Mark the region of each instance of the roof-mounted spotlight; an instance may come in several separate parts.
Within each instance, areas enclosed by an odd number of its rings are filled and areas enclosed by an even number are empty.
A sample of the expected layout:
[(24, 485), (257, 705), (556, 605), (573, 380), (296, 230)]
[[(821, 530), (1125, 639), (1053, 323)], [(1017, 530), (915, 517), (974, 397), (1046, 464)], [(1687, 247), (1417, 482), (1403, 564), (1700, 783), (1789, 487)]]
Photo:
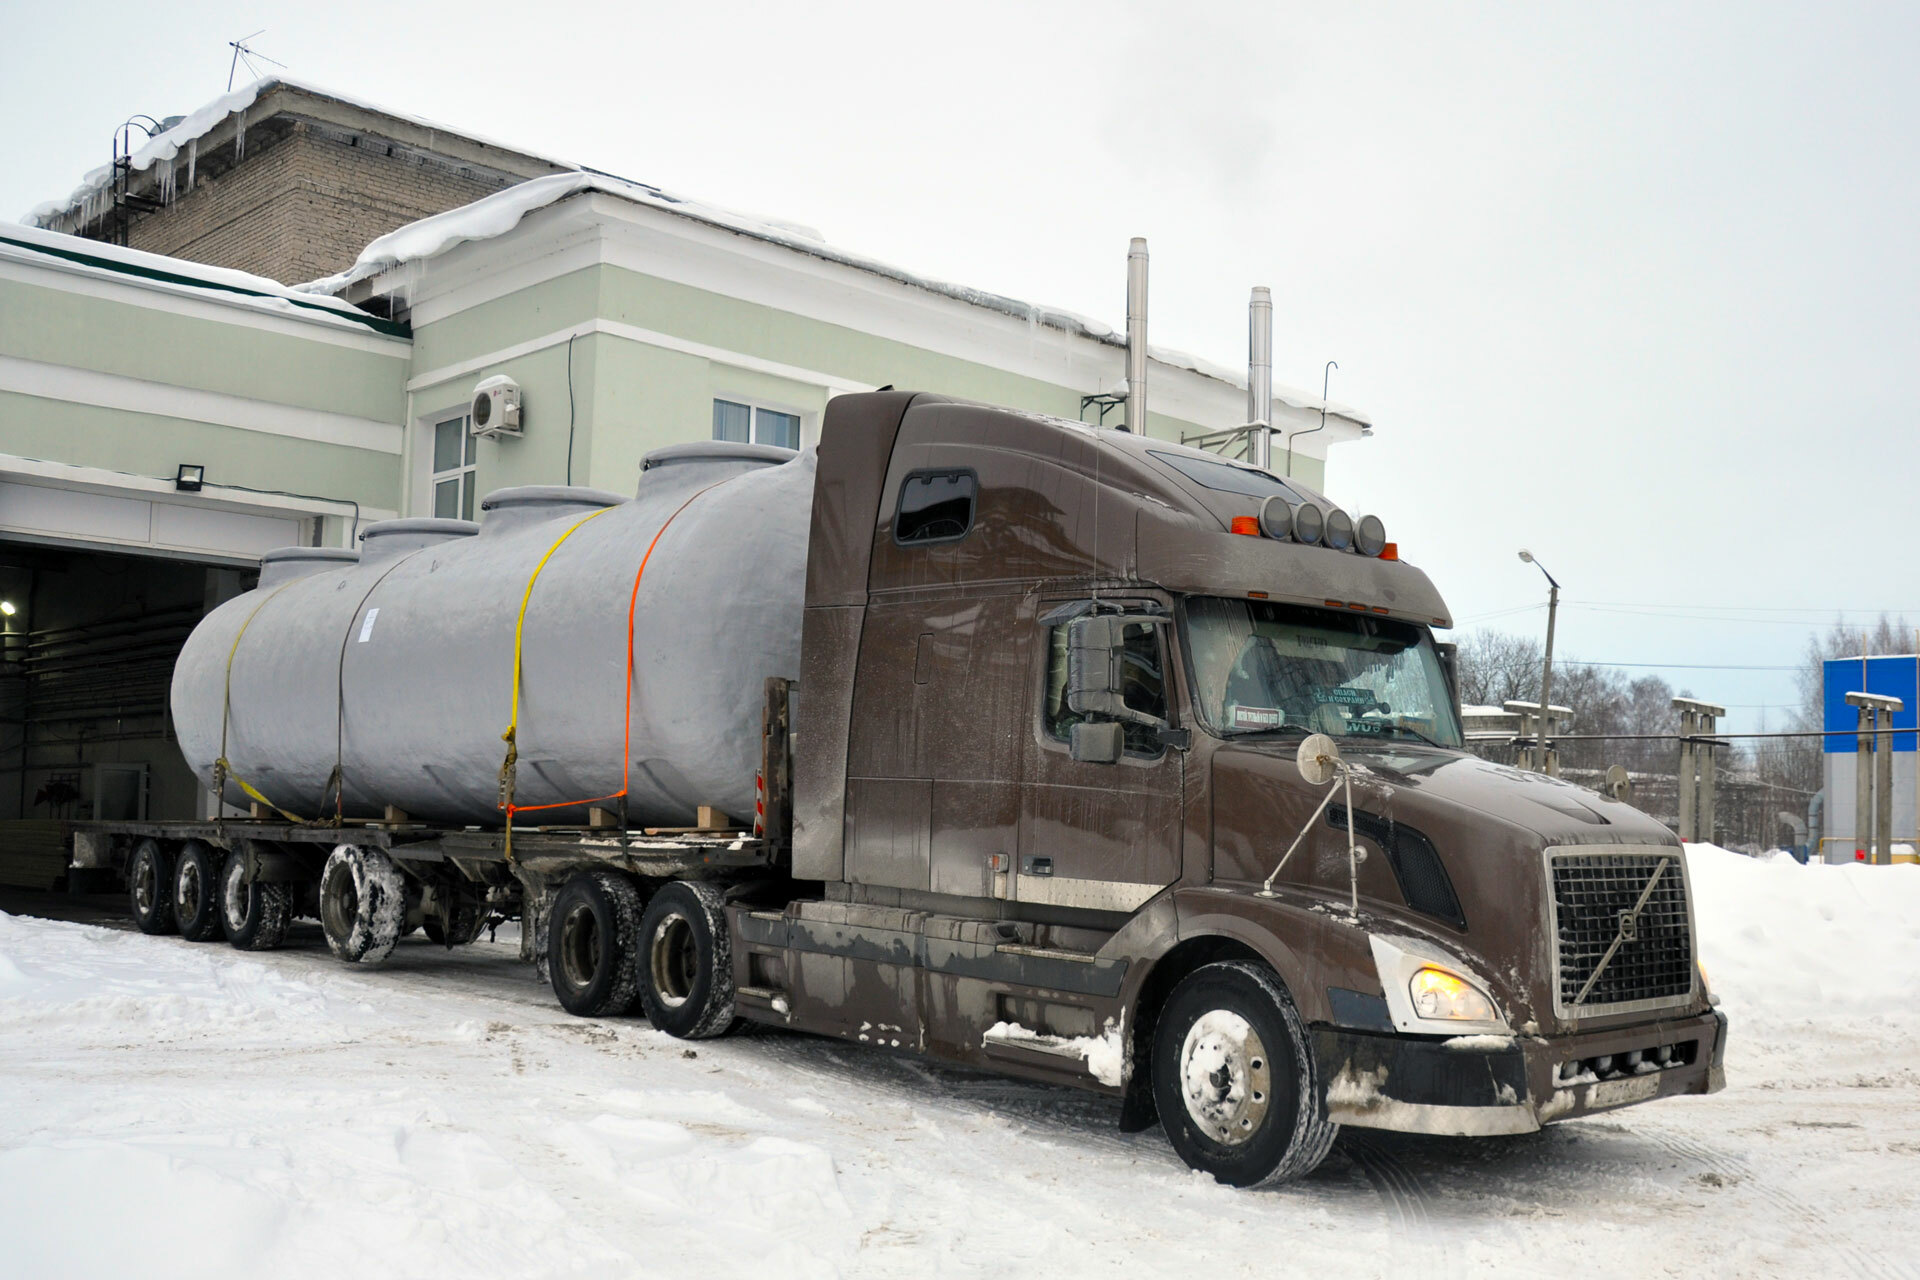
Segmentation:
[(1337, 508), (1327, 514), (1324, 534), (1325, 544), (1332, 549), (1344, 551), (1353, 547), (1354, 531), (1354, 524), (1350, 515), (1343, 510)]
[(1361, 516), (1355, 525), (1354, 542), (1356, 550), (1364, 556), (1377, 557), (1381, 555), (1387, 544), (1383, 522), (1378, 516), (1369, 514)]
[(1262, 532), (1271, 539), (1286, 540), (1291, 537), (1293, 529), (1293, 510), (1281, 495), (1268, 496), (1263, 502), (1259, 514), (1259, 521)]
[(1304, 503), (1293, 509), (1293, 533), (1296, 540), (1307, 545), (1319, 544), (1326, 529), (1326, 515), (1313, 503)]

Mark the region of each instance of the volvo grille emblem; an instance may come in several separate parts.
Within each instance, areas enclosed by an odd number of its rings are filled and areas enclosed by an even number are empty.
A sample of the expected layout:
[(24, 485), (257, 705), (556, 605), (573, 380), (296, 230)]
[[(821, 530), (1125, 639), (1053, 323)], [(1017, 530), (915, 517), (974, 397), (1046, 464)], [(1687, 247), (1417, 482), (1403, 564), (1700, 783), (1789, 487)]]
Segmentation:
[(1624, 910), (1619, 913), (1619, 937), (1622, 942), (1633, 942), (1637, 940), (1637, 909)]

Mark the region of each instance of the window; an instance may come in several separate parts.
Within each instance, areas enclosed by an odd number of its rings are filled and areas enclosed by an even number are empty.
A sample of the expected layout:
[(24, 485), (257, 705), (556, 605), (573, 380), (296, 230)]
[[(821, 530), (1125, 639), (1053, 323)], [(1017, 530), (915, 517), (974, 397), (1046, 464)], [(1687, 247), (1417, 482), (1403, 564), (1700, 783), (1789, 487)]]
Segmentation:
[(476, 438), (469, 433), (469, 417), (462, 415), (435, 423), (434, 429), (431, 482), (432, 486), (433, 516), (442, 518), (473, 519), (476, 502)]
[(1187, 601), (1186, 634), (1195, 683), (1195, 701), (1204, 719), (1223, 737), (1249, 733), (1323, 733), (1345, 739), (1424, 741), (1447, 747), (1461, 746), (1448, 684), (1430, 636), (1423, 627), (1395, 619), (1272, 602), (1196, 597)]
[(952, 541), (965, 537), (974, 521), (977, 480), (971, 471), (958, 470), (910, 474), (903, 484), (894, 524), (896, 541), (904, 545)]
[[(1150, 714), (1164, 721), (1168, 719), (1164, 667), (1158, 634), (1159, 628), (1149, 624), (1129, 624), (1124, 628), (1125, 646), (1123, 657), (1123, 701), (1128, 708)], [(1068, 627), (1062, 624), (1049, 630), (1049, 657), (1043, 714), (1048, 735), (1061, 742), (1069, 742), (1073, 724), (1093, 721), (1097, 717), (1072, 711), (1066, 701), (1068, 665)], [(1129, 754), (1156, 756), (1163, 750), (1156, 726), (1126, 721), (1123, 726), (1125, 749)]]
[(713, 439), (720, 441), (768, 445), (797, 450), (800, 446), (800, 415), (717, 398), (713, 402)]

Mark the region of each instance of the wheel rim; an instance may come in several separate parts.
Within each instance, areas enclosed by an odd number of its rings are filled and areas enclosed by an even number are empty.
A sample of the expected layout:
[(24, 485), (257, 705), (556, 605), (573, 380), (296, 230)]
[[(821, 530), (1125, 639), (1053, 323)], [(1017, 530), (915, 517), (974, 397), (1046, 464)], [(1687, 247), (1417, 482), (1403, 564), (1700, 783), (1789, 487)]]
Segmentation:
[(200, 914), (203, 892), (199, 863), (191, 860), (182, 865), (178, 879), (178, 898), (180, 914), (186, 919), (192, 919)]
[(157, 873), (151, 857), (143, 856), (136, 860), (133, 878), (133, 896), (136, 911), (142, 916), (151, 915), (155, 907), (157, 882)]
[(340, 865), (324, 884), (321, 904), (323, 925), (327, 933), (335, 939), (347, 939), (351, 934), (357, 921), (359, 904), (353, 876), (349, 868)]
[(244, 867), (237, 854), (225, 873), (224, 902), (227, 923), (236, 928), (243, 926), (248, 915), (251, 886), (246, 883)]
[(602, 945), (599, 927), (592, 911), (582, 904), (569, 912), (562, 925), (560, 954), (563, 976), (570, 986), (577, 990), (584, 989), (592, 983), (601, 963)]
[(1187, 1032), (1180, 1055), (1180, 1083), (1182, 1098), (1191, 1119), (1207, 1137), (1224, 1146), (1239, 1146), (1260, 1133), (1271, 1105), (1272, 1062), (1259, 1035), (1245, 1018), (1229, 1010), (1215, 1009), (1200, 1017)]
[(656, 927), (650, 943), (650, 966), (655, 996), (664, 1007), (677, 1008), (685, 1004), (691, 996), (697, 971), (697, 944), (691, 921), (677, 912), (664, 917)]

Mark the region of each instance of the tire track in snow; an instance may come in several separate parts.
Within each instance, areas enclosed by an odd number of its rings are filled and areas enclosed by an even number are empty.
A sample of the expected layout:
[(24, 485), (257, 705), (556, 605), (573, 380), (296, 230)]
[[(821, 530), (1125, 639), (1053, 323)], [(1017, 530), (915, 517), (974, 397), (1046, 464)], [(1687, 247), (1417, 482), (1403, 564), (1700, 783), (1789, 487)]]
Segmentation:
[(1668, 1130), (1647, 1126), (1635, 1126), (1627, 1131), (1647, 1139), (1674, 1155), (1706, 1166), (1709, 1171), (1733, 1180), (1736, 1186), (1746, 1186), (1778, 1210), (1821, 1235), (1824, 1247), (1845, 1264), (1844, 1273), (1858, 1277), (1871, 1277), (1883, 1280), (1914, 1280), (1920, 1270), (1868, 1255), (1845, 1239), (1827, 1234), (1827, 1212), (1758, 1174), (1745, 1159), (1717, 1151), (1696, 1140)]
[(1342, 1132), (1335, 1150), (1343, 1151), (1356, 1165), (1385, 1206), (1391, 1223), (1389, 1236), (1408, 1259), (1415, 1273), (1430, 1275), (1453, 1275), (1454, 1268), (1443, 1230), (1435, 1228), (1435, 1202), (1416, 1173), (1380, 1139), (1371, 1134), (1346, 1127)]

